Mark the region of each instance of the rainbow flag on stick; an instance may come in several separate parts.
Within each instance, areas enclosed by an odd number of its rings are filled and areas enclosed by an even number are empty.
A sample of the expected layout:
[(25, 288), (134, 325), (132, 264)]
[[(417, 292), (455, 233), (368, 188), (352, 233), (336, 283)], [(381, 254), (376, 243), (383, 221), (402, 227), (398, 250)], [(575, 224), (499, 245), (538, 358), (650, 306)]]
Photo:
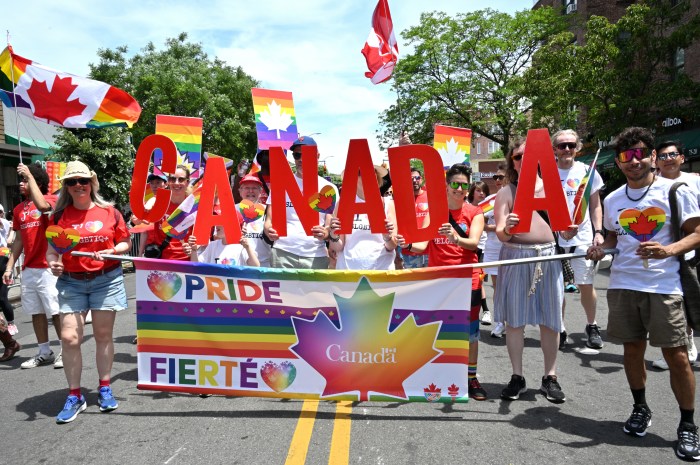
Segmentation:
[(470, 163), (470, 153), (472, 134), (472, 130), (450, 126), (436, 125), (434, 135), (434, 147), (441, 155), (443, 162), (443, 166), (448, 167), (458, 163)]
[(253, 88), (251, 90), (253, 101), (259, 149), (268, 149), (274, 146), (279, 146), (286, 150), (289, 149), (298, 136), (298, 132), (292, 94), (291, 92)]
[(493, 208), (494, 210), (496, 195), (498, 195), (494, 193), (485, 198), (485, 199), (477, 205), (481, 207), (484, 214), (492, 214)]
[[(156, 115), (156, 134), (164, 135), (170, 138), (175, 144), (178, 151), (178, 163), (189, 167), (192, 179), (197, 179), (200, 175), (202, 143), (203, 137), (203, 118), (163, 115)], [(160, 169), (162, 165), (162, 152), (158, 150), (154, 154), (155, 173), (163, 173)]]
[(164, 222), (162, 226), (162, 231), (167, 235), (176, 239), (181, 239), (185, 237), (188, 229), (194, 225), (196, 218), (201, 196), (202, 184), (199, 185), (171, 214)]
[(600, 152), (599, 148), (597, 153), (586, 174), (579, 185), (574, 200), (574, 210), (572, 218), (573, 224), (578, 225), (582, 223), (588, 211), (590, 198), (591, 195), (592, 183), (590, 178), (595, 174), (595, 169), (598, 156)]

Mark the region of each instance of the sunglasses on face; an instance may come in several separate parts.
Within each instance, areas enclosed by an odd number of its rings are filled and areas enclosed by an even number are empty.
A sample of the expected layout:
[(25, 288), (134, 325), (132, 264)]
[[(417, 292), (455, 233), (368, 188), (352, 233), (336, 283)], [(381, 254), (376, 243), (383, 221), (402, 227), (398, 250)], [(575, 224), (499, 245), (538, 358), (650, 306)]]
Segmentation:
[(460, 186), (463, 191), (467, 191), (469, 189), (470, 185), (469, 183), (451, 182), (447, 183), (451, 188), (456, 190), (460, 188)]
[(412, 176), (412, 179), (415, 180), (420, 180), (421, 178), (421, 176)]
[(72, 178), (70, 179), (64, 180), (65, 185), (69, 187), (73, 187), (77, 185), (78, 183), (83, 186), (87, 185), (91, 182), (91, 178)]
[(560, 143), (556, 145), (556, 148), (563, 151), (567, 149), (568, 148), (569, 150), (573, 150), (577, 147), (577, 143), (572, 142), (569, 142), (565, 143)]
[(505, 179), (505, 176), (503, 175), (493, 175), (493, 177), (492, 178), (497, 181), (501, 181)]
[(515, 154), (510, 157), (515, 161), (521, 161), (523, 156), (523, 154)]
[(187, 177), (181, 177), (169, 176), (168, 179), (169, 182), (173, 182), (182, 183), (189, 181)]
[(674, 160), (682, 154), (677, 151), (672, 151), (674, 152), (668, 152), (660, 154), (657, 154), (657, 158), (661, 161), (669, 160)]
[(301, 158), (302, 154), (301, 152), (293, 152), (293, 157), (295, 160), (299, 160)]
[(625, 150), (618, 153), (617, 157), (618, 161), (622, 163), (626, 163), (630, 162), (634, 159), (640, 161), (650, 156), (651, 152), (649, 148), (643, 147), (645, 148), (637, 148)]

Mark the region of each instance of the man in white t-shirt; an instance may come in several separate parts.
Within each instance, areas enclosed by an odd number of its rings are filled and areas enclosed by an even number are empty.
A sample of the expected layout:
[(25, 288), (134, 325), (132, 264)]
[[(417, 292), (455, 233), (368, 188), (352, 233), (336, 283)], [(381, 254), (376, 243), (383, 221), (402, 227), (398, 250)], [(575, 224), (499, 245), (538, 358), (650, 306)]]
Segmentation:
[(685, 236), (677, 242), (673, 241), (669, 192), (673, 182), (655, 175), (654, 166), (656, 155), (652, 132), (644, 128), (632, 127), (624, 130), (615, 140), (613, 145), (617, 154), (616, 164), (626, 178), (626, 184), (608, 195), (604, 202), (604, 226), (609, 232), (602, 245), (589, 247), (587, 259), (600, 260), (604, 255), (604, 248), (616, 247), (620, 252), (612, 263), (607, 297), (609, 310), (608, 337), (623, 341), (625, 374), (634, 400), (633, 411), (623, 428), (624, 432), (632, 436), (643, 437), (651, 423), (652, 412), (647, 404), (645, 393), (646, 376), (645, 355), (647, 343), (660, 348), (669, 367), (672, 390), (680, 409), (681, 418), (677, 431), (676, 455), (685, 460), (700, 460), (700, 440), (697, 427), (694, 423), (695, 395), (695, 378), (688, 359), (687, 348), (686, 320), (677, 257), (700, 246), (700, 212), (696, 194), (684, 185), (677, 190), (681, 226)]
[[(684, 147), (680, 141), (670, 140), (657, 144), (656, 149), (656, 164), (659, 175), (675, 182), (684, 182), (697, 194), (699, 206), (700, 204), (700, 178), (697, 174), (682, 172), (680, 168), (685, 161), (684, 153)], [(694, 342), (693, 331), (689, 325), (688, 330), (689, 341), (688, 348), (688, 355), (691, 363), (696, 361), (698, 353)], [(663, 358), (653, 361), (652, 366), (664, 370), (668, 369), (668, 366)], [(692, 258), (692, 252), (690, 257), (686, 258)]]
[[(286, 211), (287, 235), (281, 238), (272, 226), (270, 213), (271, 205), (271, 195), (267, 201), (265, 228), (265, 233), (270, 240), (275, 241), (271, 251), (270, 264), (271, 268), (322, 269), (328, 269), (329, 259), (325, 241), (329, 238), (329, 227), (332, 215), (330, 214), (319, 213), (319, 222), (311, 229), (312, 237), (307, 235), (293, 205), (287, 195), (286, 200)], [(302, 167), (301, 155), (303, 146), (317, 146), (315, 140), (307, 136), (303, 136), (296, 139), (290, 148), (293, 156), (296, 170), (295, 179), (301, 191), (303, 192)], [(325, 186), (331, 186), (335, 191), (337, 200), (338, 192), (335, 186), (319, 176), (318, 181), (318, 189), (319, 193)]]
[[(582, 146), (579, 136), (575, 131), (567, 129), (556, 132), (551, 138), (557, 162), (560, 178), (572, 220), (575, 207), (575, 198), (581, 183), (589, 170), (589, 166), (575, 160), (575, 156)], [(592, 245), (599, 245), (604, 239), (602, 224), (602, 209), (600, 199), (600, 190), (603, 186), (603, 180), (596, 171), (589, 179), (591, 186), (591, 192), (588, 210), (584, 213), (584, 221), (578, 225), (578, 232), (572, 239), (566, 240), (560, 234), (557, 240), (559, 246), (563, 248), (569, 253), (583, 253)], [(603, 344), (596, 318), (597, 296), (593, 285), (596, 269), (595, 262), (583, 258), (571, 259), (571, 263), (574, 273), (574, 281), (581, 293), (581, 303), (586, 314), (587, 322), (585, 330), (587, 339), (586, 346), (593, 349), (601, 349)], [(563, 323), (560, 337), (560, 349), (567, 345), (567, 334)], [(562, 309), (562, 324), (564, 319), (564, 312), (566, 305), (565, 299)]]

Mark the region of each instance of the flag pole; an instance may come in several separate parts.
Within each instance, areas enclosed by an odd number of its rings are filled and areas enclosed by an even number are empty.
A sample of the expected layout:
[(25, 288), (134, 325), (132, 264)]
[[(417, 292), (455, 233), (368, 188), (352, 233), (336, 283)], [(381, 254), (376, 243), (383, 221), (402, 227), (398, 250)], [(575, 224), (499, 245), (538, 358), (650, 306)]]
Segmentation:
[[(588, 182), (593, 182), (591, 175), (595, 175), (591, 171), (595, 169), (597, 161), (601, 148), (599, 147), (593, 160), (589, 168), (589, 172), (587, 173), (588, 177)], [(584, 196), (582, 195), (575, 207), (572, 217), (572, 221), (575, 219), (580, 209)]]
[(8, 28), (7, 33), (7, 41), (8, 51), (10, 55), (10, 64), (11, 78), (13, 86), (13, 90), (14, 110), (16, 120), (17, 138), (19, 159), (21, 164), (23, 164), (22, 153), (21, 139), (20, 128), (20, 124), (18, 115), (17, 98), (15, 90), (16, 86), (14, 80), (14, 69), (13, 52), (10, 48), (10, 34)]

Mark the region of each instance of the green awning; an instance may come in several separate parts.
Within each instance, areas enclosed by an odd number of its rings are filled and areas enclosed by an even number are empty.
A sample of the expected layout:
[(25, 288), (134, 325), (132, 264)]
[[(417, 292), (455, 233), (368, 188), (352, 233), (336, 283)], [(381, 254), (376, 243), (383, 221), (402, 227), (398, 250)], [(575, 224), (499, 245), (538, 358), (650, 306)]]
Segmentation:
[[(610, 149), (604, 149), (606, 150), (601, 150), (596, 163), (598, 167), (608, 168), (606, 165), (613, 165), (615, 154), (614, 150)], [(590, 164), (595, 157), (595, 153), (582, 156), (576, 158), (576, 161), (580, 161), (586, 164)]]

